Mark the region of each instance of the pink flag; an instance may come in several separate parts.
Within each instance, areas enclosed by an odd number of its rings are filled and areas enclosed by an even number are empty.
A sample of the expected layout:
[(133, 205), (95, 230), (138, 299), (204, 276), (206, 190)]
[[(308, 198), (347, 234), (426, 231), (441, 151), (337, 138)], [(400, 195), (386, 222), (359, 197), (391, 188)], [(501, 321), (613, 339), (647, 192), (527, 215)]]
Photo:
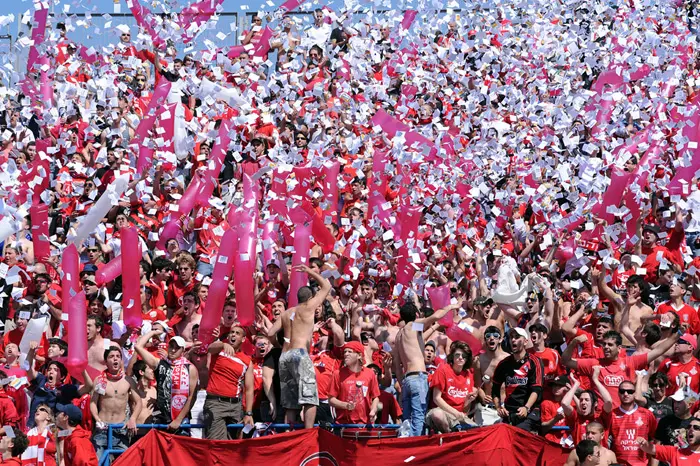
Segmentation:
[(400, 23), (401, 28), (405, 30), (410, 28), (415, 19), (417, 14), (417, 10), (406, 10), (403, 17), (401, 24)]
[(30, 217), (32, 225), (32, 238), (35, 260), (39, 262), (44, 262), (50, 258), (49, 228), (48, 215), (48, 206), (43, 204), (41, 205), (32, 205), (30, 209)]
[[(446, 308), (451, 302), (450, 285), (447, 284), (442, 286), (426, 288), (432, 306), (435, 311)], [(442, 325), (447, 328), (451, 327), (454, 323), (454, 311), (451, 311), (438, 322)]]

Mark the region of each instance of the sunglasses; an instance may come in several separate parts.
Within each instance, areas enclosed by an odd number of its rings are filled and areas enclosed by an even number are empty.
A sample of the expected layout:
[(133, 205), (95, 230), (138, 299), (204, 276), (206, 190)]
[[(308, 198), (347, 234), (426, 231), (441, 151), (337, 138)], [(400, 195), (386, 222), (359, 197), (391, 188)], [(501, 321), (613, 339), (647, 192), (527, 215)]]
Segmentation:
[(180, 267), (176, 270), (182, 271), (191, 270), (189, 267)]
[(129, 37), (132, 35), (128, 34), (121, 34), (122, 37)]
[(462, 353), (455, 353), (453, 357), (455, 359), (466, 359), (466, 356)]
[(50, 414), (50, 413), (47, 408), (41, 407), (37, 409), (37, 412), (43, 412), (49, 414)]
[(665, 384), (652, 384), (651, 387), (654, 388), (665, 388)]
[(624, 394), (630, 395), (634, 394), (635, 390), (633, 389), (618, 389), (618, 393), (621, 395), (626, 395)]
[(454, 293), (455, 293), (459, 290), (456, 288), (450, 288), (450, 291)]
[(692, 424), (688, 426), (689, 430), (698, 431), (700, 431), (700, 425), (694, 424)]
[(300, 136), (295, 139), (297, 140), (307, 140), (307, 138), (305, 137)]
[(135, 81), (140, 82), (144, 82), (147, 80), (143, 79), (138, 79)]
[(498, 333), (487, 333), (486, 335), (485, 333), (485, 338), (491, 338), (498, 339), (502, 336)]

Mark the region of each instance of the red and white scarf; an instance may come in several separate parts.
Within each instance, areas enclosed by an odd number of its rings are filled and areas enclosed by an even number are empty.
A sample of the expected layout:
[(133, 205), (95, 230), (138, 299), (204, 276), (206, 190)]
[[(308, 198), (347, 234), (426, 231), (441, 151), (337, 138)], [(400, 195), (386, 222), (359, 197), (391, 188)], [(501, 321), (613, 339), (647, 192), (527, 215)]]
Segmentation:
[(20, 458), (23, 466), (46, 466), (45, 451), (52, 440), (52, 436), (49, 428), (47, 427), (40, 432), (36, 426), (27, 432), (27, 436), (29, 441), (29, 445)]
[(174, 361), (166, 360), (172, 367), (172, 376), (170, 408), (171, 408), (171, 419), (174, 421), (183, 409), (189, 395), (189, 383), (190, 385), (189, 368), (190, 363), (186, 358), (182, 357)]
[(123, 367), (115, 374), (111, 374), (108, 370), (104, 370), (95, 380), (95, 389), (97, 393), (102, 395), (105, 394), (106, 390), (107, 383), (110, 381), (117, 382), (124, 378), (125, 373)]

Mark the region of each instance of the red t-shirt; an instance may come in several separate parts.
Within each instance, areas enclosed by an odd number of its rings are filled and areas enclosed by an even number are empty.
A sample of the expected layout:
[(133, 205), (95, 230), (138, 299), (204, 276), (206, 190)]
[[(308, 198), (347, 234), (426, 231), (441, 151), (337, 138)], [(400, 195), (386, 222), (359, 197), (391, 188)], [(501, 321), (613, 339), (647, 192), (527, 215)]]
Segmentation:
[(227, 355), (222, 352), (211, 356), (209, 379), (207, 387), (207, 393), (216, 396), (236, 398), (236, 397), (243, 398), (245, 374), (251, 363), (250, 357), (239, 351), (233, 357)]
[(605, 432), (603, 438), (603, 443), (607, 445), (608, 430), (610, 426), (611, 414), (603, 411), (595, 411), (592, 416), (586, 417), (579, 414), (577, 410), (574, 410), (571, 415), (566, 417), (566, 423), (569, 427), (574, 441), (577, 444), (584, 439), (587, 425), (595, 420), (600, 423), (605, 427)]
[(671, 446), (656, 445), (656, 458), (660, 461), (668, 463), (672, 466), (696, 466), (700, 465), (700, 452), (694, 451), (689, 448), (681, 449)]
[(194, 228), (197, 232), (196, 252), (199, 256), (199, 261), (207, 263), (212, 263), (213, 259), (218, 253), (220, 246), (221, 239), (225, 231), (229, 229), (229, 226), (225, 219), (221, 218), (218, 222), (212, 216), (205, 217), (199, 217), (195, 219)]
[[(644, 353), (630, 356), (619, 354), (617, 361), (609, 362), (601, 358), (595, 359), (579, 359), (578, 362), (577, 372), (589, 379), (591, 387), (594, 387), (591, 377), (593, 371), (593, 367), (597, 365), (601, 365), (600, 379), (603, 384), (608, 390), (613, 400), (613, 406), (619, 406), (620, 402), (619, 398), (618, 389), (619, 385), (624, 381), (628, 380), (634, 383), (636, 379), (636, 370), (646, 369), (648, 366), (648, 354)], [(600, 396), (596, 389), (596, 395)]]
[(660, 264), (660, 259), (662, 258), (673, 263), (675, 262), (675, 257), (670, 253), (666, 247), (658, 245), (653, 248), (642, 248), (642, 254), (647, 255), (642, 266), (646, 271), (646, 281), (654, 283), (658, 277), (658, 271)]
[(322, 352), (315, 354), (311, 357), (315, 370), (319, 400), (327, 400), (329, 397), (329, 393), (333, 378), (333, 373), (340, 368), (341, 362), (328, 351), (322, 351)]
[(353, 402), (356, 408), (352, 411), (341, 409), (336, 409), (336, 422), (342, 424), (365, 424), (369, 422), (369, 413), (371, 409), (371, 404), (373, 399), (379, 397), (380, 392), (375, 372), (367, 367), (363, 367), (361, 371), (357, 373), (350, 371), (347, 367), (343, 367), (334, 372), (329, 394), (330, 397), (334, 397), (340, 401), (345, 402)]
[[(573, 432), (561, 430), (551, 430), (545, 436), (545, 438), (566, 448), (570, 449), (574, 447)], [(541, 420), (543, 423), (551, 420), (556, 417), (558, 409), (562, 406), (559, 402), (552, 400), (544, 400), (541, 404)], [(556, 426), (567, 426), (567, 419), (563, 417), (553, 425)]]
[(647, 456), (639, 447), (635, 439), (641, 437), (650, 440), (654, 438), (657, 422), (655, 417), (651, 411), (636, 405), (631, 411), (625, 412), (619, 407), (613, 410), (611, 418), (611, 424), (610, 433), (613, 437), (612, 450), (616, 455), (619, 463), (631, 466), (648, 466), (648, 461)]
[(700, 392), (700, 361), (693, 356), (689, 362), (684, 364), (669, 358), (665, 359), (661, 364), (658, 371), (667, 374), (669, 382), (666, 392), (666, 396), (670, 396), (678, 390), (677, 380), (678, 376), (682, 373), (686, 375), (688, 384), (692, 390), (696, 393)]
[(399, 423), (399, 419), (402, 415), (402, 409), (395, 396), (383, 390), (380, 390), (379, 398), (382, 408), (378, 418), (378, 423), (385, 424), (389, 423), (390, 416), (393, 423)]
[(693, 335), (697, 335), (700, 334), (700, 319), (695, 309), (685, 303), (679, 310), (675, 308), (669, 300), (667, 302), (659, 305), (655, 311), (655, 313), (661, 315), (671, 311), (678, 314), (681, 326), (687, 329), (687, 332)]
[(259, 408), (262, 402), (265, 398), (264, 390), (263, 375), (263, 366), (264, 358), (252, 358), (252, 366), (254, 377), (254, 400), (253, 409)]
[(473, 371), (471, 369), (464, 371), (457, 375), (450, 364), (442, 364), (433, 375), (431, 383), (431, 387), (440, 389), (442, 393), (442, 399), (450, 406), (460, 412), (464, 412), (464, 403), (468, 396), (474, 389)]
[(186, 293), (193, 290), (195, 285), (195, 280), (191, 280), (187, 286), (178, 278), (171, 283), (168, 288), (166, 302), (168, 308), (173, 309), (178, 309), (182, 304), (182, 298), (184, 295)]
[(542, 352), (537, 352), (532, 349), (528, 350), (528, 352), (542, 359), (544, 367), (544, 377), (545, 383), (550, 382), (560, 375), (564, 375), (566, 373), (560, 363), (560, 356), (556, 351), (550, 348), (545, 348)]

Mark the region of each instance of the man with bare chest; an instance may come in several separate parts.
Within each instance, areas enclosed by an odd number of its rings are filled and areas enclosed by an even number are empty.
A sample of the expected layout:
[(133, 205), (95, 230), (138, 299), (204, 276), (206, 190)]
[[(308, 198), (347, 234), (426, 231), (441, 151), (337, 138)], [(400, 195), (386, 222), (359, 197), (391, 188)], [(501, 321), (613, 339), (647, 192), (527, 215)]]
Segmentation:
[(492, 380), (495, 370), (499, 363), (509, 355), (501, 348), (502, 336), (499, 328), (494, 326), (487, 326), (484, 331), (484, 352), (475, 359), (475, 366), (474, 379), (475, 385), (479, 385), (479, 402), (476, 407), (475, 420), (481, 426), (494, 424), (502, 421), (496, 410), (491, 396)]
[(88, 365), (99, 371), (104, 371), (106, 367), (104, 359), (104, 354), (105, 348), (104, 339), (101, 334), (103, 323), (101, 317), (93, 315), (88, 317), (87, 322), (88, 356)]
[(136, 433), (136, 420), (140, 414), (142, 406), (141, 399), (136, 391), (136, 385), (132, 378), (125, 376), (121, 347), (113, 346), (103, 352), (107, 368), (101, 375), (96, 378), (90, 404), (90, 410), (95, 422), (95, 428), (93, 440), (99, 458), (107, 447), (107, 424), (126, 424), (125, 428), (119, 429), (113, 429), (113, 448), (129, 448), (129, 436)]
[(279, 361), (279, 368), (281, 391), (281, 405), (286, 408), (286, 422), (291, 423), (295, 422), (299, 413), (303, 408), (305, 428), (312, 428), (315, 422), (316, 412), (319, 401), (314, 367), (309, 354), (309, 349), (314, 327), (314, 318), (316, 310), (321, 307), (331, 288), (330, 283), (319, 274), (304, 265), (299, 265), (295, 270), (306, 273), (320, 285), (320, 289), (314, 294), (313, 290), (308, 286), (301, 287), (297, 294), (299, 304), (285, 312), (282, 317), (285, 339), (285, 347)]
[(188, 342), (194, 342), (193, 329), (195, 325), (199, 325), (201, 318), (201, 314), (199, 314), (200, 300), (198, 296), (193, 292), (186, 292), (182, 299), (182, 320), (175, 325), (176, 333)]
[(422, 436), (428, 399), (428, 375), (426, 370), (424, 352), (423, 329), (428, 328), (443, 317), (450, 311), (461, 307), (461, 302), (454, 304), (435, 312), (429, 317), (419, 318), (419, 310), (412, 302), (406, 302), (400, 309), (400, 317), (404, 324), (403, 328), (397, 333), (393, 353), (394, 368), (397, 376), (397, 380), (401, 382), (403, 417), (411, 422), (411, 436)]
[[(156, 400), (157, 396), (155, 384), (155, 378), (154, 371), (144, 361), (140, 360), (134, 364), (133, 373), (136, 380), (136, 387), (135, 391), (141, 400), (141, 410), (136, 420), (136, 424), (146, 424), (153, 423), (153, 412), (156, 407)], [(149, 430), (144, 430), (143, 432), (139, 431), (138, 435), (145, 435)]]

